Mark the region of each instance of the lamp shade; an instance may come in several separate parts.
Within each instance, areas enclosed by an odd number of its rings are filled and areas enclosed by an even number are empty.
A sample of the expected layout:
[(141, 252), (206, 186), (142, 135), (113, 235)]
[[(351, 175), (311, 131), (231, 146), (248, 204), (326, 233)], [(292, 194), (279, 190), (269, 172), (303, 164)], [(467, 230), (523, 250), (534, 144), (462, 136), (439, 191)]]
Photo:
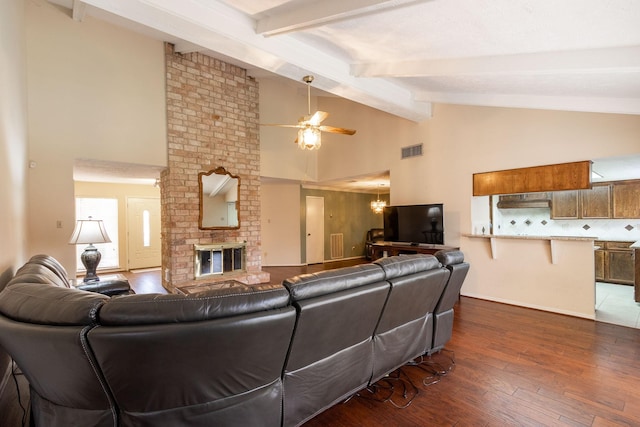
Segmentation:
[(77, 220), (75, 228), (70, 239), (69, 244), (87, 244), (110, 243), (111, 241), (107, 234), (102, 220), (95, 220), (90, 217), (86, 220)]

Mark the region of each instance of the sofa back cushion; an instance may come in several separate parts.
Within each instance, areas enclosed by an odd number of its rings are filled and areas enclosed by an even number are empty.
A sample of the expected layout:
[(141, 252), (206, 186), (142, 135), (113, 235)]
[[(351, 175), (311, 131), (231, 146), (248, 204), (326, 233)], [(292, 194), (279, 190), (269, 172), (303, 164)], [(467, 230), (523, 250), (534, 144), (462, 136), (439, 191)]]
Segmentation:
[(410, 255), (402, 255), (378, 259), (373, 263), (378, 265), (383, 269), (386, 279), (392, 279), (396, 277), (405, 276), (416, 273), (441, 267), (440, 261), (434, 255), (416, 254), (412, 254)]
[(45, 283), (13, 283), (0, 292), (0, 314), (13, 320), (28, 323), (45, 325), (78, 326), (92, 325), (96, 323), (98, 309), (110, 298), (103, 295), (78, 290), (71, 288), (64, 288)]
[(28, 282), (33, 283), (43, 283), (66, 288), (70, 288), (68, 281), (62, 278), (49, 268), (39, 263), (27, 262), (18, 270), (13, 278), (9, 282), (7, 286), (9, 286), (14, 283), (24, 283)]
[(375, 265), (369, 264), (363, 264), (350, 267), (322, 271), (315, 273), (305, 274), (286, 279), (283, 284), (289, 291), (294, 302), (330, 294), (337, 292), (355, 288), (368, 284), (383, 281), (385, 277), (382, 269)]
[(126, 295), (111, 299), (100, 311), (100, 324), (112, 326), (122, 325), (124, 326), (202, 321), (233, 316), (285, 307), (289, 304), (289, 294), (285, 288), (280, 285), (240, 285), (229, 288), (210, 289), (201, 293), (196, 293), (187, 295), (177, 294), (144, 294)]
[(69, 287), (69, 278), (66, 269), (60, 264), (58, 260), (53, 257), (49, 255), (43, 254), (38, 254), (30, 257), (29, 263), (36, 263), (44, 266), (48, 268), (58, 276), (62, 280), (67, 283), (67, 287)]

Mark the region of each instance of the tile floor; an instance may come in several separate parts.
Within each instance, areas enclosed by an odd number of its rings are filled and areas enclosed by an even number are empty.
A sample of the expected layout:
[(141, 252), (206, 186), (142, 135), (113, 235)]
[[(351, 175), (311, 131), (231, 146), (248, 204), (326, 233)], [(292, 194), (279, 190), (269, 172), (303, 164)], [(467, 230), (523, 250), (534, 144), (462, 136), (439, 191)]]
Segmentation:
[(634, 302), (634, 287), (600, 282), (596, 282), (596, 320), (607, 323), (636, 328), (640, 328), (640, 303)]

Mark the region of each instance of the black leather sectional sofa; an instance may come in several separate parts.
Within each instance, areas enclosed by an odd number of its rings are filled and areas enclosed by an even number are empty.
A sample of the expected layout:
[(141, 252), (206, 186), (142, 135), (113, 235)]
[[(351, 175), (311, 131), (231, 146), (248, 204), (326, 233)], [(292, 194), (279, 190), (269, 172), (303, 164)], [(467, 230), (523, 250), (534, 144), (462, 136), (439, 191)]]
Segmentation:
[[(129, 294), (114, 297), (70, 288), (53, 275), (33, 273), (33, 267), (21, 269), (0, 294), (0, 344), (19, 365), (30, 384), (32, 418), (35, 426), (297, 426), (419, 356), (441, 349), (451, 336), (454, 303), (469, 266), (459, 250), (431, 255), (411, 255), (380, 259), (374, 263), (303, 275), (285, 280), (282, 285), (245, 285), (222, 288), (191, 295)], [(29, 280), (22, 281), (19, 274), (30, 274)]]

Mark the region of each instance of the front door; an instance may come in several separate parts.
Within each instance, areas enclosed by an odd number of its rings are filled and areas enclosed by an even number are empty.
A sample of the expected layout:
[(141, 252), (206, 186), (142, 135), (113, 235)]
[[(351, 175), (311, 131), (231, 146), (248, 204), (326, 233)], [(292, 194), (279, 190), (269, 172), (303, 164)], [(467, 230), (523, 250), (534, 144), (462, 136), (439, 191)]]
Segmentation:
[(128, 258), (128, 269), (135, 269), (161, 266), (161, 253), (160, 198), (127, 198)]
[(315, 196), (306, 196), (306, 260), (307, 264), (314, 264), (324, 262), (324, 198)]

